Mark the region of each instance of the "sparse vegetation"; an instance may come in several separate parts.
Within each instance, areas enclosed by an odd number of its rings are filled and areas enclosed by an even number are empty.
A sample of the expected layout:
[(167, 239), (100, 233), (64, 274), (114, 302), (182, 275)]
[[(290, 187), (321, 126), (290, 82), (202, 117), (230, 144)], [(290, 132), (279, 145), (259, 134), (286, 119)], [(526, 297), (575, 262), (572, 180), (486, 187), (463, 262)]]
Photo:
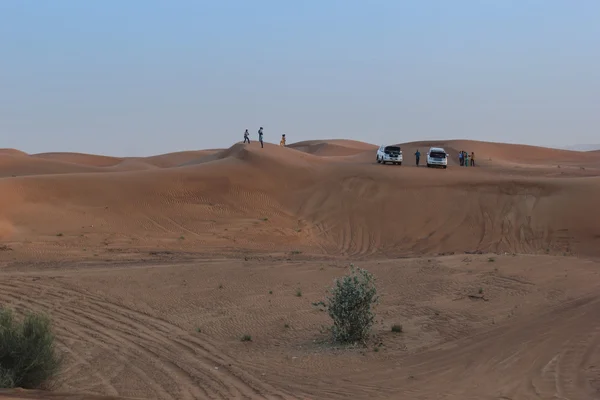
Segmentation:
[(59, 233), (55, 236), (60, 237), (64, 236), (63, 233)]
[(197, 327), (199, 328), (196, 328), (196, 332), (199, 333), (201, 333), (201, 328)]
[(493, 257), (489, 257), (488, 260), (488, 262), (495, 262), (495, 258)]
[(184, 240), (185, 239), (185, 235), (184, 237), (183, 235), (179, 237), (179, 240)]
[(223, 289), (224, 288), (223, 284), (219, 284), (218, 289)]
[(61, 360), (54, 347), (55, 338), (51, 328), (50, 319), (43, 314), (29, 313), (20, 321), (16, 320), (11, 310), (0, 308), (0, 388), (12, 388), (19, 387), (27, 389), (34, 389), (45, 388), (60, 369)]
[(295, 250), (291, 251), (292, 256), (293, 255), (297, 255), (302, 253), (302, 252), (298, 250)]
[(479, 288), (478, 292), (479, 294), (483, 294), (484, 291), (483, 288)]
[(402, 333), (403, 331), (403, 326), (399, 324), (395, 324), (391, 326), (391, 331), (395, 333)]
[(328, 290), (329, 294), (325, 300), (313, 304), (326, 310), (333, 321), (333, 325), (330, 330), (333, 336), (334, 341), (341, 343), (348, 343), (365, 342), (368, 338), (375, 319), (373, 308), (377, 303), (379, 299), (375, 285), (375, 279), (371, 273), (364, 269), (356, 268), (352, 265), (350, 274), (335, 280), (333, 287)]
[(269, 294), (272, 295), (273, 293), (272, 289), (271, 291), (270, 289)]
[(296, 291), (296, 297), (302, 297), (302, 292), (300, 288), (299, 287)]
[(250, 335), (246, 334), (242, 336), (241, 339), (242, 342), (250, 342), (252, 341), (252, 337)]
[(262, 221), (267, 222), (269, 219), (266, 217), (261, 218)]
[(290, 326), (287, 322), (284, 326), (286, 329), (290, 328)]

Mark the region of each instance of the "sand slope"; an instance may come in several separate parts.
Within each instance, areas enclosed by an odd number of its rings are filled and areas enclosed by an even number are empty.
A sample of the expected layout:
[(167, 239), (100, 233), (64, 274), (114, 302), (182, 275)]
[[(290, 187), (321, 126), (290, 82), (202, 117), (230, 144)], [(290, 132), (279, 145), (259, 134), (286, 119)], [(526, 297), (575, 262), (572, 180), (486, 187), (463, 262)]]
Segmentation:
[[(343, 399), (526, 399), (539, 398), (590, 399), (598, 397), (600, 305), (598, 271), (600, 252), (600, 154), (468, 141), (401, 143), (406, 163), (401, 166), (375, 164), (376, 146), (355, 141), (305, 141), (287, 146), (236, 143), (228, 149), (172, 153), (153, 157), (119, 158), (68, 153), (29, 155), (10, 150), (0, 153), (0, 302), (22, 310), (50, 311), (67, 364), (56, 386), (57, 392), (163, 399)], [(326, 315), (311, 305), (322, 298), (333, 278), (345, 273), (350, 262), (369, 269), (376, 275), (382, 296), (374, 338), (366, 348), (336, 349), (325, 343), (319, 327), (329, 322)], [(417, 148), (424, 154), (431, 145), (445, 147), (452, 155), (461, 149), (475, 152), (480, 161), (478, 168), (459, 168), (453, 158), (448, 169), (415, 168), (410, 158)], [(68, 395), (12, 391), (12, 398), (64, 398)], [(391, 324), (402, 323), (403, 334), (390, 333)], [(240, 342), (243, 334), (252, 335), (252, 342)]]
[[(163, 241), (185, 236), (190, 240), (177, 246), (195, 246), (195, 241), (214, 250), (224, 247), (253, 250), (297, 247), (318, 254), (353, 256), (435, 253), (475, 251), (600, 254), (597, 228), (600, 224), (600, 214), (593, 212), (600, 197), (600, 177), (546, 178), (504, 175), (490, 168), (419, 169), (402, 166), (383, 166), (372, 163), (336, 162), (337, 157), (323, 156), (268, 144), (262, 149), (255, 143), (249, 146), (237, 144), (228, 149), (213, 153), (208, 161), (183, 167), (102, 173), (94, 166), (94, 175), (80, 172), (93, 167), (72, 166), (73, 173), (10, 178), (0, 181), (0, 188), (5, 194), (2, 200), (2, 221), (15, 231), (10, 240), (27, 251), (26, 241), (48, 241), (49, 248), (58, 244), (48, 238), (62, 232), (60, 248), (71, 245), (74, 239), (92, 235), (97, 238), (117, 235), (134, 246), (161, 246)], [(20, 161), (9, 164), (19, 166), (21, 174), (26, 169)], [(48, 169), (66, 166), (56, 160)]]

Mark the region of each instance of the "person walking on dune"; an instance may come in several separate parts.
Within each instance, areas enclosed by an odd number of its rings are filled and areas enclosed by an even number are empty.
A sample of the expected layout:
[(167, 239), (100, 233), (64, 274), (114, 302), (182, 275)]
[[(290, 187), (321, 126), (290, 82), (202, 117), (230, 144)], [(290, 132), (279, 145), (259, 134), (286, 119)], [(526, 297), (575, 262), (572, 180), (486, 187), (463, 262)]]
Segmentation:
[(259, 136), (259, 141), (261, 145), (261, 148), (264, 148), (263, 141), (263, 136), (262, 127), (261, 127), (258, 132)]
[(282, 137), (280, 142), (280, 146), (285, 147), (286, 145), (286, 139), (285, 134), (282, 134)]
[(247, 128), (244, 133), (244, 143), (248, 142), (247, 143), (249, 144), (250, 142), (249, 137), (249, 133)]
[(416, 166), (419, 167), (420, 159), (420, 155), (421, 155), (418, 149), (417, 150), (415, 154), (416, 160)]

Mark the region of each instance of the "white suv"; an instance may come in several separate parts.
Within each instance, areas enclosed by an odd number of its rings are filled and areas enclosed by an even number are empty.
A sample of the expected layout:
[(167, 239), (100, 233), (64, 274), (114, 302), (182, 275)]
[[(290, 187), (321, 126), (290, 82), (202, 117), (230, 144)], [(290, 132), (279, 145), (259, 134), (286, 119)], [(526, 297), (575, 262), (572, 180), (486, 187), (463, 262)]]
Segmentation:
[(431, 147), (427, 154), (427, 167), (440, 166), (445, 169), (447, 168), (448, 156), (447, 152), (443, 148)]
[(377, 152), (377, 163), (381, 163), (384, 164), (388, 162), (399, 165), (401, 165), (403, 160), (403, 155), (400, 147), (396, 146), (380, 146)]

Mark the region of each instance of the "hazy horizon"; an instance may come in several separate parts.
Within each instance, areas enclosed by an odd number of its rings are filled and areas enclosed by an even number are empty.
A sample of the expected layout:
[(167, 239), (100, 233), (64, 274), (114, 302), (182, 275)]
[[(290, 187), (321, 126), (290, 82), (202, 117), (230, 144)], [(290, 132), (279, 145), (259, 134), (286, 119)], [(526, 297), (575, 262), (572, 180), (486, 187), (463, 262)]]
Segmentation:
[(600, 123), (600, 24), (600, 1), (452, 2), (421, 2), (336, 0), (293, 3), (274, 1), (179, 1), (172, 4), (158, 0), (118, 2), (113, 0), (101, 2), (4, 0), (0, 5), (0, 148), (16, 148), (30, 153), (67, 151), (124, 156), (144, 156), (191, 149), (228, 147), (241, 140), (245, 128), (255, 137), (258, 126), (264, 126), (265, 140), (276, 143), (283, 132), (290, 142), (318, 139), (346, 138), (378, 144), (437, 139), (467, 139), (557, 147), (599, 142), (597, 128)]

